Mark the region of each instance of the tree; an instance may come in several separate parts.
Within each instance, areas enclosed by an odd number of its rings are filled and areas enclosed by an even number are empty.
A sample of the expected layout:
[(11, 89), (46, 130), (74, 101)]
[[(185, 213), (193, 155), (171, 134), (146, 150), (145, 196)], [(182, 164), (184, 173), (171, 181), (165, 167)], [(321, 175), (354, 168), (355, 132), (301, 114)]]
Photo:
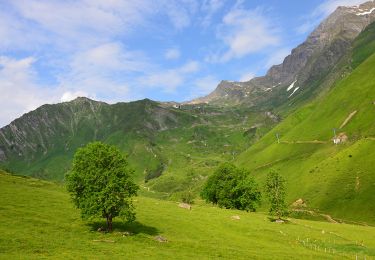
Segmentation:
[(225, 208), (232, 208), (249, 211), (255, 211), (260, 204), (261, 198), (261, 193), (253, 177), (251, 177), (249, 172), (244, 169), (240, 169), (229, 163), (225, 163), (220, 166), (208, 179), (200, 195), (208, 202), (211, 202)]
[(269, 211), (271, 215), (274, 215), (278, 217), (278, 219), (281, 219), (281, 217), (287, 215), (287, 207), (285, 201), (286, 190), (285, 185), (285, 180), (278, 172), (272, 171), (268, 174), (266, 182), (266, 192), (269, 199), (270, 205), (271, 203), (270, 209)]
[(134, 172), (129, 168), (127, 160), (116, 147), (104, 144), (100, 142), (93, 142), (84, 147), (77, 150), (73, 160), (72, 170), (66, 177), (67, 190), (68, 190), (76, 207), (81, 210), (81, 216), (84, 218), (90, 218), (101, 217), (106, 218), (108, 231), (112, 231), (112, 222), (113, 218), (119, 216), (129, 221), (133, 221), (135, 218), (134, 208), (131, 198), (137, 194), (138, 186), (130, 179)]

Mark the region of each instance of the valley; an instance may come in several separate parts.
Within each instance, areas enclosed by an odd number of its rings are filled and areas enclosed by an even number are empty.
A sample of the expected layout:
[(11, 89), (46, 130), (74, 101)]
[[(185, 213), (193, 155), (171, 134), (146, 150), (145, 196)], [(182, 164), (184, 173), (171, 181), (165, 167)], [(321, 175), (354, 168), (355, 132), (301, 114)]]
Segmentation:
[[(0, 129), (0, 233), (0, 259), (79, 258), (188, 259), (263, 259), (284, 259), (375, 259), (375, 92), (375, 1), (369, 1), (355, 6), (341, 6), (328, 16), (278, 65), (271, 66), (265, 75), (245, 81), (222, 80), (212, 92), (207, 95), (182, 102), (165, 102), (143, 99), (137, 101), (108, 103), (85, 97), (78, 97), (69, 101), (43, 105), (23, 115)], [(126, 158), (134, 172), (133, 180), (140, 188), (134, 201), (137, 217), (135, 222), (127, 223), (114, 219), (114, 232), (103, 232), (104, 220), (82, 220), (73, 205), (66, 190), (65, 176), (72, 170), (73, 157), (77, 149), (96, 141), (115, 146)], [(202, 189), (214, 172), (224, 162), (246, 170), (251, 175), (262, 193), (260, 207), (254, 212), (220, 208), (203, 200)], [(270, 203), (264, 191), (269, 172), (277, 172), (286, 182), (286, 205), (290, 214), (278, 223), (269, 216)], [(187, 194), (190, 200), (184, 209), (178, 204), (185, 201)]]

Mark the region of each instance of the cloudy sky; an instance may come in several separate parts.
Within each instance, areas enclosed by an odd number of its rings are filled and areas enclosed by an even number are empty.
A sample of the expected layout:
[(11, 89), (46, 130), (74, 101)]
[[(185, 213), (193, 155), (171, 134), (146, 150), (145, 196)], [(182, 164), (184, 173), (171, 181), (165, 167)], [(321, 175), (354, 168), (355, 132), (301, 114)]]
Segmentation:
[(246, 81), (257, 75), (263, 75), (271, 65), (280, 63), (293, 47), (301, 43), (320, 21), (330, 13), (339, 5), (355, 5), (365, 0), (293, 0), (289, 1), (265, 0), (83, 0), (0, 0), (0, 128), (25, 113), (45, 103), (56, 103), (71, 100), (80, 95), (110, 103), (148, 98), (163, 101), (183, 101), (207, 94), (223, 79), (229, 80)]

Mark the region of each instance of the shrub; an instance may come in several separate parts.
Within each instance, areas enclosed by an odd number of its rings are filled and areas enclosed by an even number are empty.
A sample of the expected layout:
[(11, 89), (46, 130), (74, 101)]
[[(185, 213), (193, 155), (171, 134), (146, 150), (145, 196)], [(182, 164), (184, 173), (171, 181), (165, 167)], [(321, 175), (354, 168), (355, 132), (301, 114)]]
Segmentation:
[(237, 209), (249, 211), (255, 211), (260, 204), (261, 198), (261, 193), (254, 179), (247, 170), (238, 168), (232, 164), (226, 163), (220, 166), (208, 179), (201, 193), (202, 198), (211, 203), (216, 204), (220, 207)]

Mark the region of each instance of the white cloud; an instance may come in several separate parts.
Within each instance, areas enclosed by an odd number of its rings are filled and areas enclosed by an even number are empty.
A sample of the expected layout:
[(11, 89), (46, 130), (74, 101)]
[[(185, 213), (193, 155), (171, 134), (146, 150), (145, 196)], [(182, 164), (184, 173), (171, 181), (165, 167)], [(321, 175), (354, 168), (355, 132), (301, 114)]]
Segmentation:
[(120, 101), (126, 101), (136, 97), (136, 93), (130, 91), (129, 85), (130, 81), (130, 75), (144, 72), (152, 68), (145, 58), (143, 53), (130, 51), (125, 48), (118, 42), (109, 42), (75, 54), (71, 57), (71, 61), (67, 66), (65, 73), (60, 74), (59, 79), (59, 88), (63, 90), (67, 93), (83, 93), (89, 97), (97, 97), (110, 103)]
[(96, 44), (106, 41), (112, 36), (132, 32), (136, 25), (143, 25), (146, 21), (145, 16), (155, 13), (154, 6), (151, 1), (140, 0), (134, 1), (130, 0), (124, 1), (93, 1), (89, 0), (69, 1), (63, 1), (53, 0), (49, 1), (27, 0), (14, 0), (12, 3), (23, 17), (36, 23), (43, 30), (57, 36), (61, 36), (57, 40), (62, 40), (66, 45), (68, 41), (73, 40), (72, 44), (76, 47), (82, 41), (83, 44), (91, 43)]
[[(0, 45), (1, 50), (11, 50), (15, 49), (30, 50), (36, 49), (42, 44), (48, 40), (48, 39), (43, 33), (31, 26), (28, 26), (25, 21), (9, 12), (4, 9), (0, 8), (0, 40), (1, 38)], [(0, 6), (3, 4), (1, 2)]]
[(172, 60), (180, 58), (181, 54), (179, 49), (177, 48), (170, 48), (172, 49), (168, 49), (165, 54), (165, 58), (169, 60)]
[(194, 1), (186, 1), (182, 2), (176, 1), (170, 1), (166, 0), (168, 1), (161, 1), (162, 4), (167, 16), (168, 16), (173, 25), (176, 29), (182, 29), (189, 26), (190, 25), (192, 21), (191, 19), (192, 15), (196, 10), (196, 2)]
[(251, 70), (250, 72), (246, 72), (241, 75), (239, 79), (240, 82), (246, 82), (250, 80), (255, 77), (255, 72), (254, 74)]
[(151, 1), (147, 0), (111, 0), (107, 1), (93, 0), (62, 1), (56, 0), (45, 1), (33, 0), (13, 0), (2, 4), (11, 12), (0, 11), (0, 35), (2, 39), (0, 46), (6, 46), (11, 49), (18, 48), (25, 49), (38, 48), (42, 45), (57, 46), (61, 49), (68, 50), (90, 47), (110, 41), (117, 37), (127, 36), (132, 33), (136, 33), (138, 29), (155, 28), (154, 18), (158, 16), (166, 16), (176, 29), (183, 29), (191, 24), (198, 5), (197, 0), (186, 0), (182, 1), (172, 0)]
[(269, 69), (271, 66), (281, 64), (284, 60), (291, 52), (292, 51), (288, 48), (281, 48), (272, 53), (271, 54), (266, 62), (265, 67), (267, 69)]
[(276, 30), (275, 31), (276, 26), (271, 24), (270, 20), (265, 17), (260, 9), (255, 9), (249, 10), (244, 8), (240, 5), (235, 5), (224, 17), (221, 25), (218, 31), (217, 37), (223, 41), (227, 48), (226, 52), (212, 55), (206, 60), (213, 62), (226, 62), (234, 58), (241, 58), (250, 54), (261, 51), (268, 47), (277, 45), (280, 43), (280, 39)]
[(193, 84), (194, 85), (197, 87), (194, 89), (193, 90), (192, 97), (199, 97), (203, 95), (206, 95), (212, 92), (218, 85), (220, 81), (215, 77), (211, 75), (209, 75), (204, 77), (196, 79)]
[(76, 99), (78, 97), (89, 97), (88, 93), (81, 91), (74, 91), (76, 92), (66, 91), (68, 92), (64, 92), (60, 100), (62, 102), (66, 102)]
[(213, 17), (224, 5), (226, 1), (227, 0), (204, 0), (201, 6), (201, 9), (205, 14), (203, 18), (201, 23), (204, 28), (208, 27), (212, 22)]
[(199, 62), (195, 61), (189, 61), (180, 68), (176, 70), (184, 74), (197, 72), (199, 69)]
[(196, 61), (190, 61), (179, 67), (172, 69), (157, 69), (139, 78), (139, 84), (148, 87), (163, 89), (162, 90), (167, 93), (175, 93), (178, 87), (185, 83), (187, 79), (192, 75), (199, 70), (200, 64)]
[(88, 71), (97, 74), (104, 74), (108, 73), (110, 74), (116, 71), (128, 72), (135, 71), (142, 71), (146, 69), (148, 65), (144, 54), (140, 52), (130, 51), (124, 48), (121, 43), (117, 42), (109, 42), (96, 46), (92, 48), (75, 54), (71, 63), (70, 64), (71, 68), (76, 72), (84, 73)]
[(0, 115), (0, 127), (10, 123), (11, 119), (14, 119), (31, 110), (36, 108), (41, 105), (47, 103), (55, 102), (57, 99), (56, 91), (42, 87), (36, 84), (36, 74), (32, 66), (36, 59), (33, 57), (29, 57), (21, 59), (15, 59), (4, 56), (0, 56), (0, 91), (1, 95), (0, 110), (3, 111)]

